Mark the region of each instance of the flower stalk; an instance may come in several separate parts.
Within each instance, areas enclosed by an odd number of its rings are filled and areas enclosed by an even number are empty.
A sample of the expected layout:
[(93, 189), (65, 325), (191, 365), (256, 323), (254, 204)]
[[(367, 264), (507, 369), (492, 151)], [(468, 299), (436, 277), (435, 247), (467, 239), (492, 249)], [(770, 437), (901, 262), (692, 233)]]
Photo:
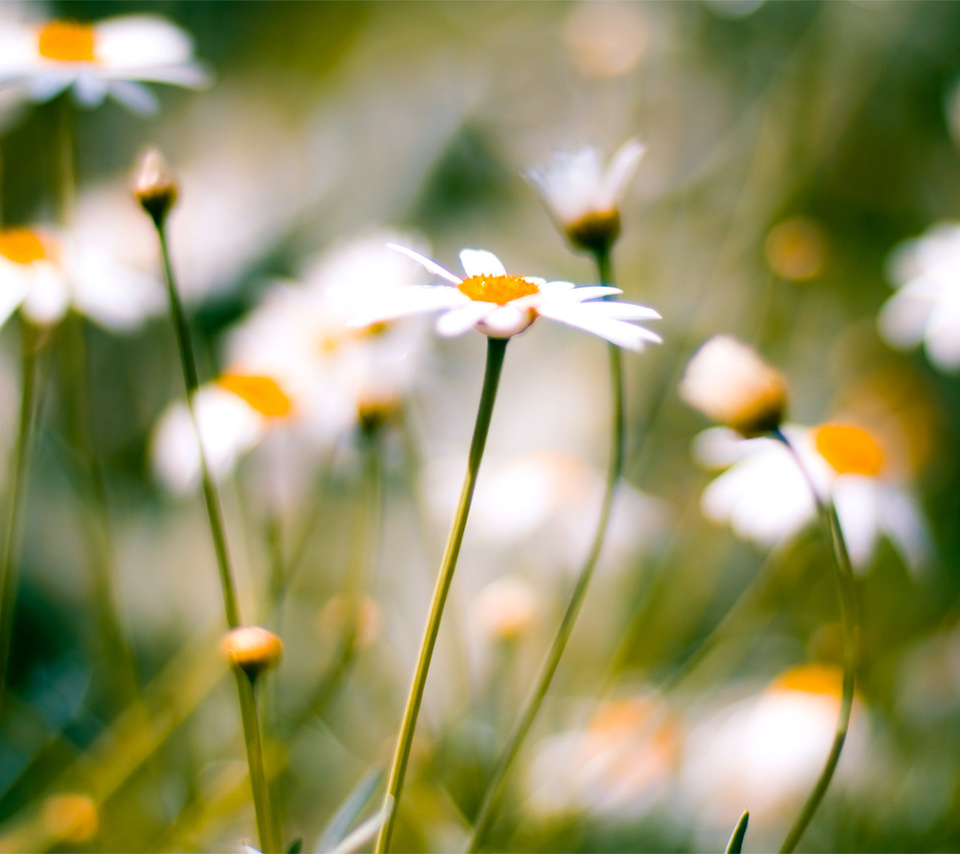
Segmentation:
[(785, 444), (795, 459), (810, 487), (820, 519), (834, 554), (844, 642), (844, 661), (841, 703), (834, 737), (826, 763), (799, 815), (788, 833), (780, 850), (782, 854), (793, 852), (817, 810), (829, 786), (840, 757), (848, 730), (854, 697), (855, 673), (859, 656), (859, 611), (858, 592), (847, 547), (834, 503), (823, 500), (798, 452), (782, 431), (778, 429), (772, 434)]
[[(601, 553), (606, 536), (617, 487), (622, 474), (624, 456), (625, 428), (623, 376), (621, 350), (616, 344), (608, 343), (612, 406), (610, 455), (601, 509), (590, 550), (581, 569), (561, 622), (538, 676), (494, 769), (476, 817), (474, 828), (467, 850), (472, 853), (478, 851), (492, 822), (504, 781), (542, 705), (579, 614)], [(612, 285), (612, 267), (609, 244), (594, 253), (601, 284)]]
[(12, 637), (12, 629), (23, 528), (23, 512), (27, 491), (27, 473), (34, 430), (37, 394), (37, 355), (42, 342), (36, 327), (25, 321), (22, 326), (21, 395), (18, 428), (14, 451), (14, 463), (9, 477), (7, 503), (7, 517), (2, 559), (0, 566), (0, 710), (6, 706), (7, 675)]
[(377, 840), (376, 853), (381, 854), (389, 849), (415, 729), (431, 660), (439, 630), (443, 610), (456, 566), (491, 420), (508, 339), (489, 337), (484, 381), (468, 458), (467, 469), (456, 512), (447, 541), (431, 602), (426, 626), (414, 675), (404, 713), (388, 784), (385, 803), (393, 806), (387, 814)]
[[(218, 492), (207, 463), (194, 404), (194, 396), (199, 386), (198, 372), (188, 324), (178, 290), (170, 256), (166, 230), (167, 216), (176, 199), (176, 185), (157, 151), (146, 156), (136, 188), (139, 201), (154, 223), (158, 238), (171, 314), (182, 366), (187, 402), (197, 439), (203, 491), (217, 561), (226, 621), (231, 630), (239, 629), (241, 621), (234, 580), (229, 555), (223, 514)], [(266, 854), (282, 851), (281, 834), (275, 813), (272, 809), (264, 761), (255, 687), (256, 674), (237, 666), (236, 674), (247, 759), (261, 850)]]

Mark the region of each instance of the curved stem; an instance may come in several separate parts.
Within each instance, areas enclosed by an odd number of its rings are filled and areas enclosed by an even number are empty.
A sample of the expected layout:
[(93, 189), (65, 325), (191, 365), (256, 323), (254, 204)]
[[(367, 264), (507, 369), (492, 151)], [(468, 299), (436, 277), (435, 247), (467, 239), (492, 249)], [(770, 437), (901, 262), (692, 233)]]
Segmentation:
[(435, 586), (419, 655), (403, 718), (396, 751), (388, 783), (385, 804), (391, 805), (377, 840), (376, 853), (380, 854), (388, 850), (396, 816), (415, 728), (443, 610), (457, 561), (489, 428), (508, 339), (491, 338), (488, 342), (485, 376), (468, 459), (467, 469), (456, 513), (451, 528)]
[(782, 854), (793, 852), (817, 810), (828, 788), (839, 760), (848, 729), (854, 696), (855, 675), (858, 659), (859, 637), (859, 612), (857, 588), (848, 551), (834, 503), (826, 503), (821, 497), (808, 470), (795, 448), (781, 431), (777, 430), (774, 435), (788, 447), (811, 489), (821, 521), (830, 542), (835, 559), (844, 643), (844, 666), (840, 708), (833, 743), (823, 770), (780, 850)]
[(166, 231), (162, 222), (156, 223), (170, 307), (171, 317), (175, 330), (186, 390), (187, 403), (197, 438), (202, 480), (202, 487), (217, 559), (227, 624), (232, 629), (238, 627), (241, 622), (229, 556), (222, 510), (218, 492), (209, 470), (194, 406), (194, 396), (199, 386), (197, 367), (185, 313), (178, 292), (170, 258)]
[(36, 329), (25, 320), (22, 329), (22, 377), (20, 410), (13, 465), (8, 485), (7, 516), (2, 562), (0, 566), (0, 711), (6, 705), (7, 674), (12, 636), (12, 630), (23, 522), (22, 518), (27, 488), (27, 471), (33, 434), (36, 396), (36, 358), (39, 347)]
[[(176, 285), (163, 220), (158, 218), (154, 220), (159, 240), (172, 320), (176, 334), (185, 383), (187, 403), (196, 436), (201, 469), (203, 491), (217, 560), (223, 596), (226, 621), (230, 629), (239, 627), (241, 622), (228, 550), (222, 510), (217, 489), (208, 467), (194, 404), (194, 397), (199, 385), (197, 368), (188, 325)], [(281, 836), (275, 814), (271, 806), (264, 764), (260, 729), (253, 683), (245, 673), (237, 671), (237, 683), (247, 758), (261, 850), (267, 854), (281, 851)]]
[[(610, 344), (609, 349), (612, 402), (612, 431), (610, 456), (601, 511), (590, 550), (582, 567), (563, 618), (518, 720), (510, 734), (494, 769), (476, 818), (473, 833), (467, 850), (472, 853), (478, 851), (491, 824), (505, 778), (542, 705), (579, 614), (605, 541), (616, 490), (623, 468), (625, 435), (624, 396), (621, 352), (618, 346)], [(609, 284), (613, 281), (609, 252), (597, 252), (596, 260), (601, 283)]]

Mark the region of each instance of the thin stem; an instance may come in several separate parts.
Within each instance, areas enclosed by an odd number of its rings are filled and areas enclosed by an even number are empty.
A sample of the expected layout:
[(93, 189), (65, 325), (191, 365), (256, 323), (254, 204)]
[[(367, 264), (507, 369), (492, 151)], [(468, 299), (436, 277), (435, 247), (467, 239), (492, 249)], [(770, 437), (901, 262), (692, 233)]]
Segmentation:
[[(476, 818), (473, 833), (467, 851), (477, 852), (491, 824), (505, 778), (542, 705), (579, 614), (603, 547), (617, 488), (623, 469), (625, 433), (624, 398), (622, 363), (620, 348), (610, 343), (609, 357), (612, 406), (612, 423), (611, 448), (604, 494), (600, 514), (591, 547), (580, 572), (563, 618), (520, 716), (511, 733), (494, 769)], [(613, 278), (609, 250), (596, 253), (596, 261), (601, 283), (610, 284)]]
[(837, 580), (844, 640), (844, 667), (840, 709), (833, 743), (823, 770), (780, 850), (782, 854), (793, 852), (818, 808), (828, 788), (840, 757), (848, 729), (854, 695), (855, 675), (859, 654), (859, 616), (858, 593), (849, 555), (834, 502), (826, 503), (821, 497), (808, 470), (796, 449), (782, 432), (777, 430), (774, 435), (785, 444), (794, 457), (812, 492), (822, 524), (832, 547), (837, 571)]
[(266, 854), (275, 854), (282, 851), (282, 841), (280, 829), (274, 813), (270, 808), (269, 788), (265, 769), (255, 684), (252, 678), (240, 668), (236, 668), (235, 673), (239, 696), (251, 787), (255, 806), (256, 819), (261, 850)]
[(415, 728), (443, 610), (457, 561), (489, 428), (508, 339), (491, 338), (488, 342), (485, 376), (470, 449), (466, 473), (456, 513), (451, 528), (435, 586), (417, 664), (404, 713), (396, 751), (388, 783), (385, 803), (393, 807), (388, 813), (380, 832), (375, 851), (379, 854), (388, 850), (396, 816)]
[(197, 438), (202, 480), (202, 487), (217, 560), (227, 624), (232, 629), (237, 628), (241, 622), (229, 556), (222, 510), (218, 492), (208, 467), (194, 404), (194, 396), (199, 386), (197, 367), (185, 313), (178, 292), (170, 258), (165, 226), (162, 222), (155, 222), (159, 239), (172, 320), (177, 339), (186, 390), (187, 403)]
[(73, 107), (68, 90), (59, 98), (57, 120), (57, 153), (59, 177), (59, 216), (61, 225), (65, 228), (70, 225), (75, 205), (76, 181), (73, 123)]
[(14, 454), (14, 463), (10, 476), (7, 503), (7, 520), (2, 561), (0, 565), (0, 710), (6, 706), (7, 674), (12, 636), (12, 628), (23, 527), (22, 519), (27, 490), (27, 471), (33, 436), (36, 394), (36, 359), (39, 346), (37, 331), (31, 324), (25, 321), (22, 327), (22, 376), (20, 412)]
[[(204, 497), (217, 559), (224, 603), (226, 621), (230, 629), (238, 628), (241, 622), (227, 545), (225, 527), (218, 492), (208, 467), (194, 404), (194, 396), (199, 386), (198, 374), (187, 321), (178, 292), (171, 262), (163, 219), (157, 216), (154, 220), (159, 240), (172, 319), (175, 330), (183, 371), (187, 402), (197, 439)], [(247, 758), (261, 850), (270, 854), (281, 851), (280, 833), (275, 815), (271, 806), (264, 768), (260, 729), (252, 683), (246, 673), (238, 672), (237, 681)]]

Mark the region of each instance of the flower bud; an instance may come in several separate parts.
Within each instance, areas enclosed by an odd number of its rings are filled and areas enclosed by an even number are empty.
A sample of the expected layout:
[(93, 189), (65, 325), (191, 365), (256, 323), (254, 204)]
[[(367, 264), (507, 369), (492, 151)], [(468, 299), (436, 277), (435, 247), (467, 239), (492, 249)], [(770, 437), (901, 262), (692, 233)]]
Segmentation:
[(221, 642), (221, 647), (231, 664), (246, 672), (252, 679), (262, 672), (275, 666), (279, 661), (283, 652), (283, 643), (277, 635), (265, 628), (257, 626), (244, 626), (235, 629), (226, 634)]
[(51, 796), (44, 801), (41, 810), (41, 819), (46, 830), (56, 842), (69, 845), (81, 845), (91, 842), (97, 835), (99, 828), (99, 813), (96, 803), (88, 795), (76, 793), (63, 793)]
[(781, 373), (768, 365), (750, 348), (730, 336), (714, 336), (698, 350), (689, 363), (679, 389), (680, 396), (690, 405), (714, 420), (737, 431), (747, 438), (759, 436), (778, 429), (783, 421), (787, 406), (787, 387), (785, 378)]
[(141, 159), (134, 185), (134, 194), (141, 205), (159, 227), (163, 225), (167, 215), (176, 202), (178, 195), (178, 184), (163, 156), (157, 148), (150, 148)]

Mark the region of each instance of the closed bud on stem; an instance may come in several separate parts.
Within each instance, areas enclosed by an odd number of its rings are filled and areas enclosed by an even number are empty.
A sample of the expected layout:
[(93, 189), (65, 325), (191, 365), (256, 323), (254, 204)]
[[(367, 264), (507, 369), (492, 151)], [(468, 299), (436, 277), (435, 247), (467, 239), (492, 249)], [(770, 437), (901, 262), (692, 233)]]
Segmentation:
[(787, 407), (787, 385), (783, 374), (765, 363), (751, 348), (729, 336), (716, 336), (705, 343), (689, 362), (679, 390), (681, 397), (689, 404), (714, 420), (737, 431), (747, 438), (759, 436), (780, 429)]
[(158, 228), (164, 224), (167, 215), (177, 201), (178, 193), (178, 184), (163, 156), (157, 148), (151, 148), (142, 156), (134, 185), (134, 194), (143, 208), (151, 217)]
[(225, 635), (221, 643), (221, 648), (232, 665), (244, 671), (253, 680), (264, 671), (276, 666), (283, 653), (283, 644), (279, 636), (265, 628), (257, 626), (245, 626), (234, 629)]

